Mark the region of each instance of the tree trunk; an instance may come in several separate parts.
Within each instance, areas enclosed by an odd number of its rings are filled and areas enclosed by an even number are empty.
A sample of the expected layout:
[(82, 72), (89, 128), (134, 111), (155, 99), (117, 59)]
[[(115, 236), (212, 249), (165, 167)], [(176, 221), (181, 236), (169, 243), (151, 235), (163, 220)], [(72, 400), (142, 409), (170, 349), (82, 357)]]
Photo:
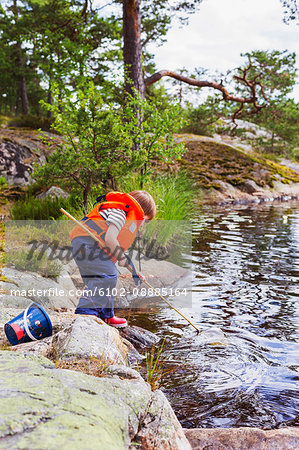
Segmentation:
[[(23, 56), (22, 51), (21, 44), (17, 36), (16, 42), (17, 41), (16, 45), (17, 53), (17, 69), (19, 72), (19, 83), (17, 95), (16, 109), (16, 113), (19, 114), (20, 110), (19, 102), (21, 101), (23, 115), (27, 115), (29, 111), (29, 105), (27, 93), (26, 80), (24, 70), (25, 65)], [(15, 18), (16, 24), (18, 20), (18, 11), (17, 0), (13, 0), (13, 13)]]
[(123, 49), (123, 55), (126, 74), (125, 87), (126, 92), (132, 93), (132, 88), (135, 88), (140, 94), (143, 99), (145, 92), (145, 86), (142, 71), (142, 57), (141, 34), (141, 16), (139, 4), (139, 0), (123, 0), (123, 38), (124, 42)]
[(29, 104), (28, 100), (26, 84), (26, 80), (25, 75), (21, 75), (20, 84), (20, 93), (21, 97), (22, 111), (23, 115), (27, 115), (29, 111)]
[(87, 183), (84, 188), (83, 194), (84, 208), (87, 215), (88, 212), (88, 201), (89, 193), (91, 188), (92, 180), (92, 176), (90, 176), (90, 177), (87, 182)]
[(20, 83), (19, 83), (17, 91), (16, 99), (15, 112), (17, 116), (19, 116), (21, 111), (21, 101), (20, 103), (21, 98)]
[(88, 211), (88, 200), (89, 190), (88, 186), (84, 188), (83, 195), (83, 199), (85, 212), (87, 215)]

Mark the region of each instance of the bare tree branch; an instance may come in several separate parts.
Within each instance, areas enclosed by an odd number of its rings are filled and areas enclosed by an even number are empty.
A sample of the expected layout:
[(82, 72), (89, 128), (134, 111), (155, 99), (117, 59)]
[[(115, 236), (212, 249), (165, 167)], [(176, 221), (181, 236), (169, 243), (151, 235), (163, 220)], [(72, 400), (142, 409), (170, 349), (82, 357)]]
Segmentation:
[(243, 76), (234, 76), (235, 79), (246, 84), (249, 88), (252, 94), (250, 97), (239, 97), (229, 93), (225, 87), (221, 84), (214, 82), (197, 80), (192, 78), (186, 77), (177, 73), (166, 70), (161, 70), (145, 80), (145, 86), (147, 87), (154, 83), (158, 81), (163, 77), (167, 76), (175, 79), (182, 82), (198, 87), (208, 87), (212, 88), (221, 92), (225, 101), (232, 101), (243, 104), (253, 104), (258, 111), (260, 109), (267, 105), (259, 105), (257, 102), (256, 88), (257, 84), (251, 81), (246, 78), (247, 71), (251, 69), (249, 65), (246, 69), (243, 69)]

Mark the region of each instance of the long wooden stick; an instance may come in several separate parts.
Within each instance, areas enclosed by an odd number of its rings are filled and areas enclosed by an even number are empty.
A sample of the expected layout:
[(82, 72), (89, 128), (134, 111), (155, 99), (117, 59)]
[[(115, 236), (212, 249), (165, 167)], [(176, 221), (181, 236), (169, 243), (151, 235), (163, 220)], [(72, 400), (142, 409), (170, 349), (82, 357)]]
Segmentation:
[[(190, 320), (177, 309), (164, 297), (151, 285), (145, 280), (140, 278), (143, 282), (144, 283), (153, 290), (156, 294), (158, 296), (180, 315), (199, 333), (201, 332)], [(60, 208), (60, 211), (76, 223), (90, 235), (93, 239), (99, 243), (101, 247), (104, 247), (103, 243), (83, 224), (62, 208)], [(133, 269), (132, 268), (128, 266), (127, 269), (132, 273), (133, 273)]]
[(184, 315), (177, 309), (165, 298), (152, 286), (145, 280), (142, 280), (144, 283), (152, 289), (153, 289), (156, 294), (174, 310), (186, 320), (191, 326), (195, 328), (198, 333), (201, 333), (201, 330), (200, 330)]

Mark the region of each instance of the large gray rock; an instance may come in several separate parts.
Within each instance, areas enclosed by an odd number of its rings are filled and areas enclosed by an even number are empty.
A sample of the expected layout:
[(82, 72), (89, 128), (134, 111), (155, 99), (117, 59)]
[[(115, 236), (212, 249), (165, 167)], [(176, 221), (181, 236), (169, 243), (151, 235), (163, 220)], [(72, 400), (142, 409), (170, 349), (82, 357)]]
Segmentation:
[(78, 359), (87, 359), (91, 357), (100, 358), (101, 360), (110, 362), (110, 364), (118, 364), (125, 365), (128, 357), (128, 349), (121, 339), (118, 331), (114, 328), (106, 324), (100, 319), (93, 316), (85, 316), (81, 315), (76, 317), (74, 321), (67, 327), (58, 333), (53, 338), (52, 345), (55, 349), (57, 357), (65, 360)]
[[(260, 126), (251, 122), (242, 120), (240, 119), (235, 119), (235, 122), (238, 128), (239, 129), (243, 129), (244, 131), (244, 137), (248, 139), (257, 139), (259, 138), (269, 139), (273, 138), (271, 132)], [(233, 129), (235, 128), (235, 124), (229, 119), (227, 119), (223, 118), (222, 121), (228, 128)]]
[(134, 375), (131, 368), (124, 374), (114, 367), (110, 376), (98, 378), (81, 373), (68, 370), (56, 369), (54, 364), (45, 358), (31, 355), (0, 351), (0, 430), (1, 448), (30, 449), (37, 450), (62, 448), (63, 449), (99, 449), (112, 450), (134, 448), (152, 449), (187, 450), (191, 448), (175, 415), (163, 393), (159, 391), (152, 392), (149, 385), (143, 381), (138, 374)]
[(33, 168), (34, 162), (38, 162), (41, 166), (46, 160), (46, 156), (60, 143), (62, 139), (52, 133), (43, 132), (44, 137), (48, 136), (50, 146), (41, 138), (41, 134), (39, 130), (2, 128), (0, 131), (0, 172), (6, 179), (8, 184), (18, 185), (20, 186), (29, 184), (32, 180), (31, 175)]
[(5, 141), (0, 143), (0, 173), (5, 177), (8, 184), (21, 185), (26, 185), (30, 183), (30, 174), (32, 171), (32, 165), (33, 161), (31, 151), (25, 147), (21, 146), (15, 142), (9, 142)]
[(44, 199), (49, 197), (52, 198), (56, 198), (54, 197), (61, 198), (68, 198), (69, 196), (69, 194), (61, 189), (61, 188), (56, 186), (52, 186), (45, 192), (43, 192), (35, 197), (38, 199)]
[(0, 304), (5, 307), (14, 307), (18, 308), (27, 307), (33, 300), (43, 306), (50, 308), (73, 308), (77, 305), (76, 297), (74, 296), (76, 289), (70, 277), (61, 277), (58, 282), (54, 279), (46, 278), (36, 273), (31, 272), (19, 271), (10, 267), (6, 267), (2, 272), (8, 280), (0, 282), (0, 288), (2, 293), (0, 299)]
[(211, 449), (212, 450), (271, 450), (297, 450), (299, 447), (299, 428), (292, 428), (290, 427), (277, 430), (270, 430), (266, 431), (256, 428), (244, 427), (242, 428), (236, 428), (194, 429), (185, 430), (185, 434), (190, 442), (192, 449), (197, 450)]
[[(29, 353), (57, 359), (71, 361), (90, 360), (90, 357), (97, 359), (106, 366), (110, 364), (124, 365), (128, 361), (132, 366), (145, 359), (128, 340), (121, 338), (116, 330), (111, 328), (98, 318), (93, 319), (89, 316), (77, 316), (76, 320), (68, 325), (62, 330), (50, 337), (37, 341), (30, 342), (11, 347), (11, 350), (20, 353)], [(0, 338), (5, 342), (4, 331), (0, 325)], [(83, 332), (84, 339), (77, 333)], [(95, 324), (95, 322), (103, 326), (99, 328)], [(82, 321), (82, 318), (87, 320)]]

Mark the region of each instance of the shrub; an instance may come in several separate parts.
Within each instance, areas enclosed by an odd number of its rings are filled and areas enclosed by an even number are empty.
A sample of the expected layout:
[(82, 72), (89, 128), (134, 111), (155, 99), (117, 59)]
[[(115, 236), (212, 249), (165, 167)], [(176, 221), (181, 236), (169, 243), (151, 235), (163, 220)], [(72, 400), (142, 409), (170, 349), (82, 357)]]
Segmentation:
[(48, 220), (61, 218), (63, 215), (60, 210), (60, 208), (68, 209), (73, 208), (77, 205), (71, 195), (70, 197), (66, 199), (54, 197), (55, 198), (47, 198), (42, 200), (32, 197), (28, 197), (24, 200), (20, 200), (16, 202), (13, 206), (11, 215), (13, 220)]
[(0, 189), (3, 188), (7, 187), (7, 182), (4, 176), (0, 176)]

